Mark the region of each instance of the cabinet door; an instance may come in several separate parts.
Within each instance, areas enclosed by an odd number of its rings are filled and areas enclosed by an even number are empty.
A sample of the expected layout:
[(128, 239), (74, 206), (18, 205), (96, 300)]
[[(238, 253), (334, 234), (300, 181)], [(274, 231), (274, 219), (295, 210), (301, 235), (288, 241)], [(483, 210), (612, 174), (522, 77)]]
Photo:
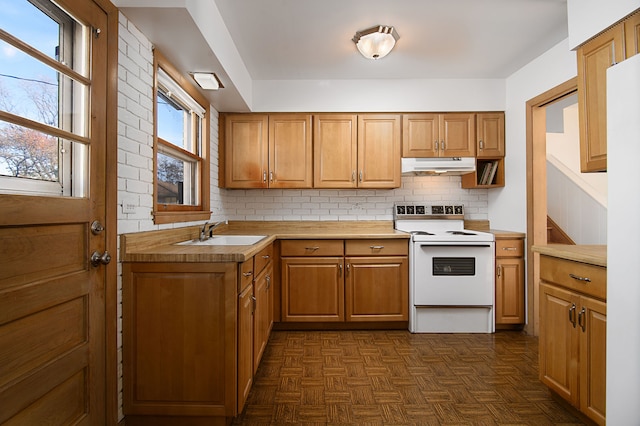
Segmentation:
[(401, 184), (401, 140), (400, 115), (388, 114), (367, 114), (358, 116), (358, 188), (398, 188)]
[(344, 295), (343, 258), (307, 257), (309, 258), (282, 258), (281, 288), (282, 292), (282, 322), (299, 322), (329, 321), (333, 322), (344, 321)]
[(439, 125), (438, 114), (405, 114), (402, 118), (403, 127), (402, 140), (402, 157), (438, 157), (439, 129)]
[(265, 269), (258, 276), (255, 280), (253, 286), (255, 308), (253, 317), (254, 321), (253, 356), (253, 369), (254, 375), (257, 370), (261, 359), (267, 344), (270, 325), (269, 322), (269, 311), (270, 307), (269, 298), (269, 281), (267, 277), (269, 270)]
[(288, 114), (284, 115), (269, 115), (269, 188), (311, 188), (313, 180), (311, 115), (301, 114)]
[(540, 380), (565, 399), (574, 405), (578, 406), (578, 373), (579, 339), (576, 326), (572, 322), (577, 323), (577, 307), (580, 299), (572, 293), (546, 284), (540, 284), (540, 325), (539, 358)]
[(408, 321), (408, 261), (406, 256), (385, 257), (346, 257), (346, 321)]
[(581, 172), (607, 171), (607, 147), (606, 136), (607, 132), (606, 117), (606, 72), (607, 68), (624, 59), (623, 53), (624, 39), (624, 25), (617, 25), (584, 44), (577, 50), (578, 72), (578, 90), (581, 160)]
[(225, 187), (230, 188), (267, 188), (268, 156), (268, 115), (239, 114), (225, 116), (225, 157), (224, 161), (225, 177)]
[(477, 127), (476, 133), (477, 145), (477, 157), (480, 158), (486, 157), (490, 158), (495, 157), (503, 157), (505, 153), (504, 122), (504, 113), (482, 113), (476, 115)]
[(640, 12), (636, 12), (624, 21), (625, 39), (625, 57), (629, 58), (639, 53), (640, 53)]
[(357, 184), (357, 116), (346, 114), (322, 114), (314, 116), (314, 188), (355, 188)]
[(440, 139), (440, 157), (475, 157), (475, 114), (446, 113), (440, 115), (439, 129)]
[(495, 308), (496, 324), (524, 324), (524, 259), (520, 258), (497, 258), (496, 261), (497, 270), (496, 275), (496, 295)]
[(238, 297), (238, 361), (237, 411), (238, 413), (242, 411), (252, 385), (254, 372), (253, 365), (254, 315), (253, 288), (250, 284)]
[(606, 404), (606, 304), (588, 297), (581, 297), (581, 307), (578, 318), (580, 329), (580, 410), (601, 426), (605, 424)]

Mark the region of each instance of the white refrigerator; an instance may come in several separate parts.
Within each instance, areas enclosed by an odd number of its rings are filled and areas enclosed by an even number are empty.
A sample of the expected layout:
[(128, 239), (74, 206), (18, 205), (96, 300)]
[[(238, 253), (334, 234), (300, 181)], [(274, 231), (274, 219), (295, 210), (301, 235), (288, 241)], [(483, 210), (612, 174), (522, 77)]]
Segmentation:
[(611, 425), (640, 425), (640, 55), (636, 55), (608, 69), (607, 74), (607, 145), (608, 203), (607, 278), (607, 390), (606, 411), (607, 423)]

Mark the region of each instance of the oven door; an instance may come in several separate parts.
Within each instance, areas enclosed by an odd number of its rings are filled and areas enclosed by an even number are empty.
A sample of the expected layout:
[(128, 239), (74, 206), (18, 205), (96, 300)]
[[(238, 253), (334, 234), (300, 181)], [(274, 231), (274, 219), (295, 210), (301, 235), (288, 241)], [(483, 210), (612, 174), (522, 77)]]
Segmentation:
[(494, 242), (475, 242), (471, 243), (455, 242), (414, 242), (412, 250), (411, 275), (412, 298), (414, 306), (489, 306), (494, 304)]

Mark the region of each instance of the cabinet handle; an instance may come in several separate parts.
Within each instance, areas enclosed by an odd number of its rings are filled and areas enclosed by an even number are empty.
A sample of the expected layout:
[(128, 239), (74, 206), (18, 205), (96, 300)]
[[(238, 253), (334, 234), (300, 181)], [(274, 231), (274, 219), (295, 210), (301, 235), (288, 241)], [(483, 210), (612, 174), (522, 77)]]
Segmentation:
[(445, 142), (443, 139), (440, 143), (440, 147), (443, 152), (446, 148), (445, 147)]
[(434, 147), (435, 149), (433, 150), (438, 151), (439, 149), (439, 143), (436, 139), (436, 141), (434, 141)]
[(515, 251), (518, 249), (515, 247), (503, 247), (502, 250), (509, 251)]
[(253, 306), (252, 311), (252, 313), (255, 312), (257, 305), (257, 301), (256, 297), (252, 295), (251, 298)]
[(273, 183), (274, 181), (274, 172), (272, 171), (270, 171), (270, 182)]
[(266, 183), (267, 181), (267, 174), (266, 170), (264, 171), (263, 172), (263, 183)]
[(484, 149), (484, 145), (482, 140), (480, 140), (479, 143), (479, 149), (482, 150)]
[(266, 282), (266, 288), (269, 289), (271, 284), (271, 278), (269, 274), (267, 274), (265, 278)]
[(384, 249), (384, 246), (382, 245), (373, 245), (369, 247), (373, 250), (380, 250)]
[(586, 282), (591, 282), (591, 279), (588, 277), (582, 277), (575, 275), (571, 273), (569, 273), (569, 276), (574, 279), (579, 281)]
[(321, 248), (318, 246), (314, 246), (312, 247), (305, 247), (305, 250), (314, 251), (318, 250)]
[(572, 324), (575, 329), (576, 327), (576, 320), (575, 316), (576, 306), (575, 304), (572, 304), (571, 308), (569, 310), (569, 320)]
[(341, 264), (337, 265), (339, 266), (339, 277), (342, 277), (343, 269), (343, 265)]
[(271, 257), (268, 255), (263, 255), (262, 258), (264, 259), (268, 259)]
[(349, 263), (348, 262), (346, 268), (346, 272), (345, 276), (348, 276), (351, 268)]
[(355, 182), (356, 180), (356, 171), (354, 171), (356, 170), (352, 171), (352, 182)]
[(252, 275), (254, 273), (251, 271), (247, 272), (245, 272), (242, 274), (244, 277), (248, 277)]
[(586, 312), (584, 307), (582, 307), (582, 308), (578, 315), (578, 324), (581, 328), (583, 332), (585, 332), (586, 324)]
[(363, 180), (363, 171), (361, 170), (359, 174), (359, 179), (361, 183)]
[(501, 265), (498, 265), (497, 268), (497, 277), (500, 277), (501, 275), (501, 269), (502, 269)]

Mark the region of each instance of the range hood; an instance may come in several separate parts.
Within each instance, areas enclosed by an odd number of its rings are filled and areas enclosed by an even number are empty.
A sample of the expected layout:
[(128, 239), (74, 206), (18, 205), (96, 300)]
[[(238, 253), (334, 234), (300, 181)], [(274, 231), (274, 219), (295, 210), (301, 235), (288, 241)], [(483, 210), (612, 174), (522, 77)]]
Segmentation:
[(470, 173), (475, 171), (476, 167), (475, 157), (444, 157), (440, 158), (402, 158), (402, 175), (436, 175), (440, 174), (459, 175)]

